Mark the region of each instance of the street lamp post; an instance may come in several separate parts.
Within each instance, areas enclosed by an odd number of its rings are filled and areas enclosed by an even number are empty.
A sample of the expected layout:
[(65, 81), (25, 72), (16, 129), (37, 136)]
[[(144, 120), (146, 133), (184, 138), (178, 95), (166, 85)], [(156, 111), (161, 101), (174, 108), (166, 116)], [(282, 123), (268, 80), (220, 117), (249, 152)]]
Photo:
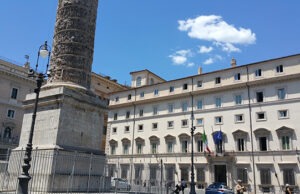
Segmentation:
[[(196, 194), (195, 187), (195, 182), (194, 165), (194, 132), (196, 128), (194, 125), (194, 118), (193, 103), (194, 99), (192, 94), (191, 97), (192, 104), (191, 119), (191, 177), (190, 190), (190, 194)], [(193, 78), (192, 80), (192, 86), (193, 84)]]
[(195, 187), (195, 181), (194, 166), (194, 148), (193, 144), (194, 138), (194, 132), (196, 128), (197, 127), (193, 126), (193, 113), (192, 115), (192, 120), (191, 135), (192, 144), (191, 147), (191, 177), (190, 190), (190, 194), (196, 194)]
[[(28, 77), (32, 77), (36, 78), (36, 82), (37, 86), (34, 90), (34, 93), (36, 93), (36, 95), (32, 117), (31, 127), (30, 129), (29, 138), (25, 151), (25, 155), (23, 160), (24, 162), (22, 165), (22, 174), (18, 176), (19, 181), (18, 190), (17, 189), (17, 194), (28, 194), (28, 184), (31, 178), (29, 174), (29, 170), (31, 166), (30, 163), (31, 159), (32, 147), (32, 143), (35, 124), (36, 116), (38, 105), (39, 95), (42, 84), (45, 78), (48, 77), (48, 69), (49, 65), (50, 53), (51, 48), (47, 45), (47, 41), (45, 41), (45, 43), (39, 47), (38, 55), (35, 70), (31, 69), (30, 69), (28, 73)], [(39, 59), (40, 57), (44, 58), (48, 57), (47, 60), (46, 70), (45, 73), (37, 73)]]

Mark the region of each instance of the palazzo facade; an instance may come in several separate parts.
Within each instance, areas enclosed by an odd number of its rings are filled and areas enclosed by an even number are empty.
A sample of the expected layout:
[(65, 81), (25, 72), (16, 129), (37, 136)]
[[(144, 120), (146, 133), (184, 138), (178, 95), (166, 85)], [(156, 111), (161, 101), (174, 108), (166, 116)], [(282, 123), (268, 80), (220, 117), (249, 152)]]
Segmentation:
[[(229, 187), (234, 187), (239, 178), (249, 191), (266, 192), (277, 192), (288, 182), (296, 191), (300, 184), (300, 173), (299, 169), (300, 155), (300, 129), (298, 121), (300, 117), (300, 54), (243, 65), (237, 65), (234, 58), (228, 68), (207, 73), (203, 73), (200, 67), (197, 75), (167, 81), (148, 70), (131, 72), (132, 79), (131, 88), (110, 94), (107, 140), (106, 149), (108, 168), (108, 176), (126, 178), (133, 184), (140, 185), (142, 181), (154, 186), (162, 184), (175, 184), (182, 179), (190, 182), (191, 166), (191, 144), (194, 148), (194, 163), (196, 187), (203, 188), (213, 182), (225, 182)], [(195, 126), (194, 139), (191, 138), (191, 130)], [(205, 142), (209, 146), (210, 152), (206, 151)], [(213, 138), (217, 136), (221, 139)]]

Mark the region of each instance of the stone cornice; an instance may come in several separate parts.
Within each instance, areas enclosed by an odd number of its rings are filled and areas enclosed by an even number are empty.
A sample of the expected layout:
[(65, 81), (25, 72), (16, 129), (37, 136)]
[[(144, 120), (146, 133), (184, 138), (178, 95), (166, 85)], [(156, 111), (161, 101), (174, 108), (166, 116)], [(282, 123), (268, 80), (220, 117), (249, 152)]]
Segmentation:
[(31, 84), (35, 84), (36, 81), (34, 80), (36, 79), (25, 77), (22, 75), (16, 74), (16, 73), (3, 70), (0, 70), (0, 74), (9, 76), (10, 77), (16, 78), (22, 81), (30, 82)]

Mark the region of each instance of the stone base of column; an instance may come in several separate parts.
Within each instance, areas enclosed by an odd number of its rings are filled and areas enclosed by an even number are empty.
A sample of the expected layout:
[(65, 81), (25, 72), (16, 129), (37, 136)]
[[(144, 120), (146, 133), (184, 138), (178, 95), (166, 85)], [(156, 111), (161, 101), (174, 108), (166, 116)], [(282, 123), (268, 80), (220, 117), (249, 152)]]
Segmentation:
[[(109, 178), (104, 176), (105, 156), (91, 153), (84, 153), (71, 150), (55, 149), (43, 150), (35, 149), (32, 153), (31, 167), (29, 173), (31, 179), (28, 185), (28, 190), (31, 192), (49, 192), (47, 193), (58, 192), (64, 193), (71, 192), (96, 192), (105, 190), (109, 190)], [(13, 150), (11, 154), (7, 171), (7, 175), (3, 183), (3, 191), (12, 191), (17, 189), (18, 182), (18, 178), (21, 173), (21, 167), (24, 155), (24, 151), (20, 150)], [(107, 185), (107, 188), (104, 188), (103, 185)]]
[[(59, 192), (64, 192), (99, 191), (100, 181), (104, 179), (103, 174), (104, 167), (106, 163), (104, 154), (101, 150), (104, 119), (104, 114), (106, 110), (106, 103), (90, 91), (68, 85), (45, 87), (40, 93), (35, 125), (33, 136), (33, 145), (31, 165), (29, 172), (31, 179), (28, 186), (28, 191)], [(8, 168), (5, 175), (5, 179), (1, 183), (0, 188), (6, 188), (6, 190), (15, 190), (18, 183), (18, 177), (21, 173), (26, 144), (28, 143), (31, 123), (32, 119), (32, 113), (35, 100), (35, 94), (28, 94), (24, 103), (25, 112), (23, 121), (19, 147), (12, 151), (9, 161)]]

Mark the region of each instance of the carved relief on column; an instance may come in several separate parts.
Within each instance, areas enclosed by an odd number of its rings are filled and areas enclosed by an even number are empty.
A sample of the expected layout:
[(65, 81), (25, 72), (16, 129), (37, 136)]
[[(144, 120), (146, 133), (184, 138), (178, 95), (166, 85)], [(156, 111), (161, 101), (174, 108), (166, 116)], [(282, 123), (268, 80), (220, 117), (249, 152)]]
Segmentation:
[(94, 38), (95, 34), (98, 0), (59, 0), (57, 12), (54, 36), (53, 45), (53, 49), (51, 54), (50, 71), (50, 77), (47, 83), (66, 82), (71, 82), (77, 84), (86, 88), (90, 88), (91, 76), (91, 65), (93, 60), (94, 44)]

